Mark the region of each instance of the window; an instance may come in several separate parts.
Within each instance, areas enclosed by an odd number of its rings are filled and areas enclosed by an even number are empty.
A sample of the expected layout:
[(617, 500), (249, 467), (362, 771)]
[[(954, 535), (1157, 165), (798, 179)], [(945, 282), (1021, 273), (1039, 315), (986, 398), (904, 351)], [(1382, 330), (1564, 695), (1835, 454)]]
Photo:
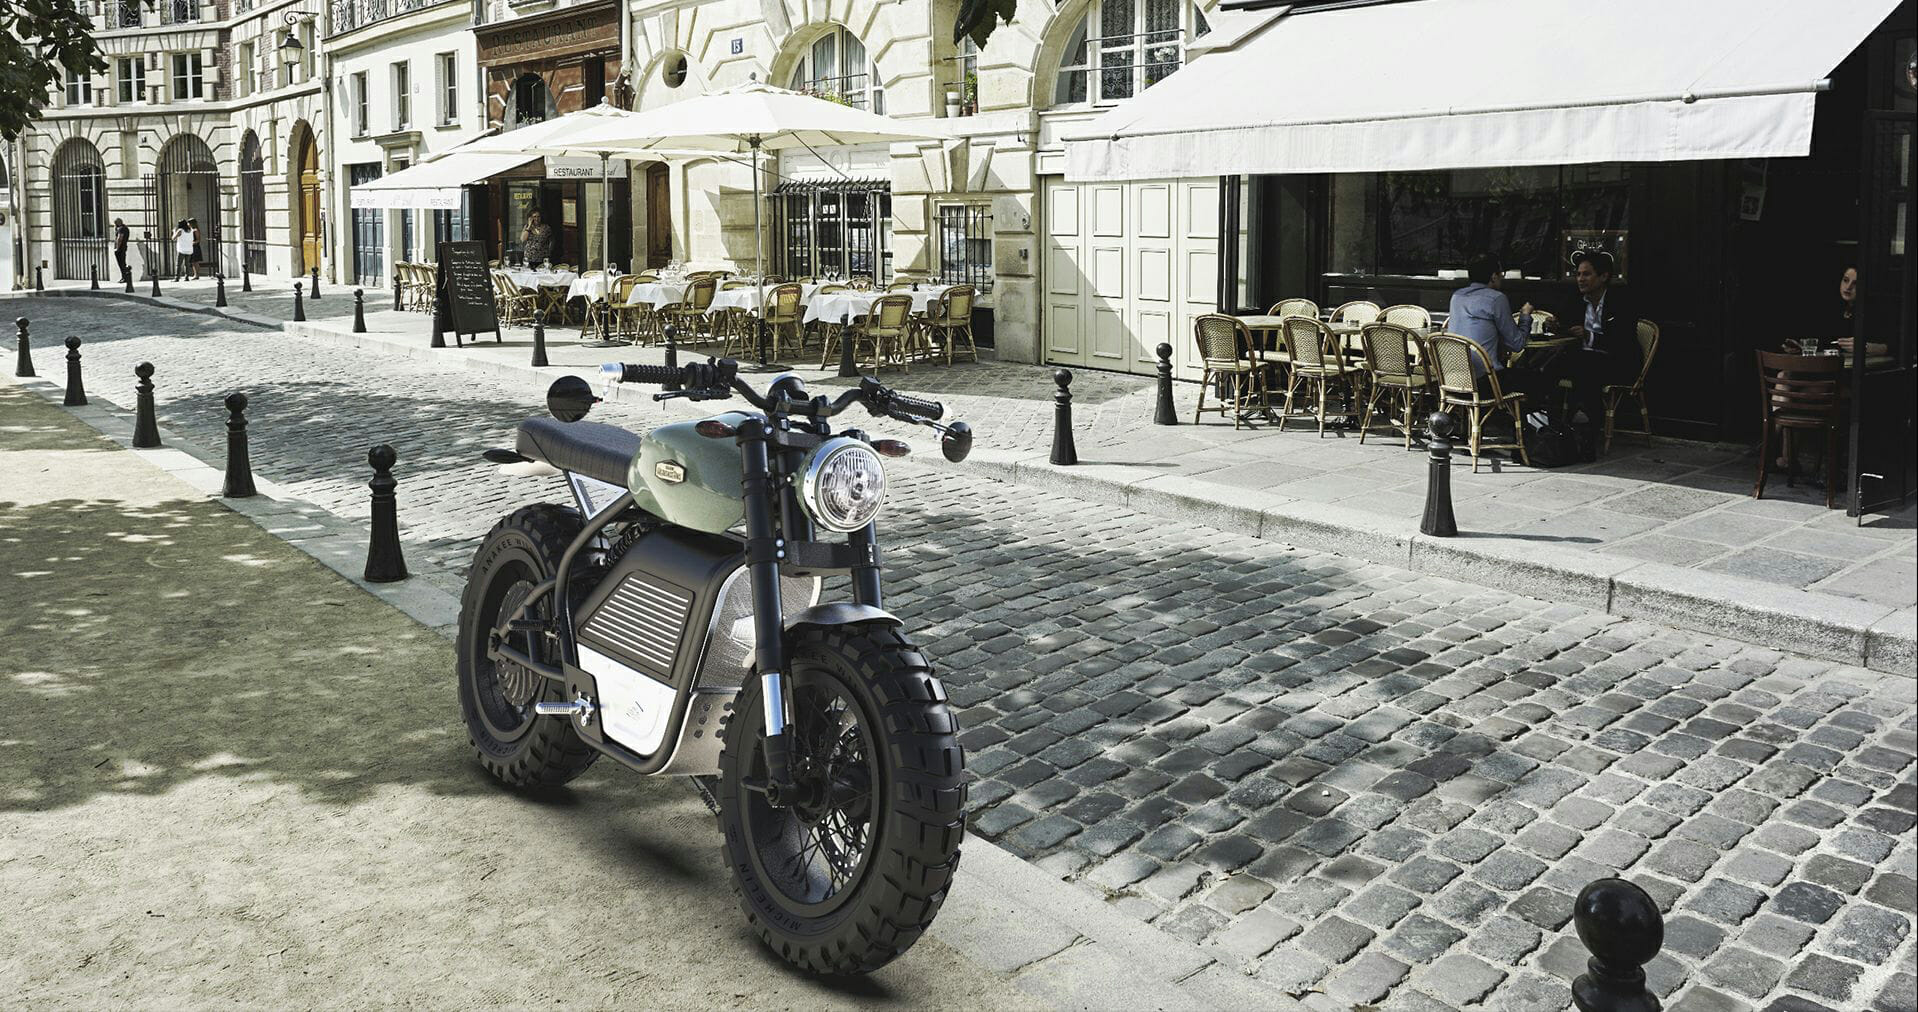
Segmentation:
[(978, 113), (978, 50), (977, 45), (970, 36), (961, 39), (959, 59), (960, 79), (961, 115), (969, 116)]
[(408, 129), (411, 121), (410, 66), (406, 60), (392, 64), (391, 77), (393, 92), (393, 129), (396, 131)]
[(318, 65), (318, 47), (316, 43), (316, 22), (310, 17), (301, 22), (299, 29), (299, 36), (302, 44), (301, 57), (303, 72), (302, 81), (310, 81), (316, 77)]
[(160, 0), (160, 9), (163, 23), (170, 24), (192, 23), (200, 20), (199, 0)]
[[(376, 287), (385, 285), (384, 210), (354, 207), (351, 211), (354, 273), (355, 283), (365, 287)], [(378, 179), (382, 173), (381, 164), (376, 163), (347, 164), (349, 186), (357, 186)], [(364, 74), (356, 74), (355, 78), (363, 78)]]
[(1182, 63), (1187, 42), (1209, 32), (1209, 25), (1195, 4), (1178, 0), (1100, 0), (1075, 28), (1062, 55), (1055, 83), (1054, 104), (1112, 103), (1129, 98), (1177, 70)]
[(439, 125), (455, 125), (459, 120), (458, 97), (458, 69), (457, 54), (448, 52), (437, 55), (439, 103), (438, 120)]
[(884, 182), (864, 181), (853, 185), (827, 188), (807, 183), (789, 183), (769, 198), (771, 213), (779, 230), (783, 272), (788, 277), (810, 276), (867, 277), (882, 285), (892, 274), (890, 190)]
[(538, 74), (527, 72), (515, 79), (511, 93), (511, 106), (506, 117), (508, 129), (522, 124), (542, 121), (556, 114), (556, 107), (544, 80)]
[(198, 52), (176, 53), (172, 55), (172, 89), (170, 97), (172, 101), (181, 101), (189, 99), (199, 99), (203, 97), (202, 71), (202, 55)]
[(144, 56), (118, 58), (116, 62), (116, 76), (118, 101), (123, 104), (137, 103), (146, 101), (145, 76), (146, 65)]
[(233, 72), (233, 85), (236, 97), (244, 98), (251, 93), (254, 79), (255, 55), (255, 43), (247, 42), (239, 46), (237, 64)]
[(349, 99), (351, 103), (353, 137), (363, 137), (367, 135), (369, 128), (369, 101), (366, 72), (359, 72), (352, 75)]
[(836, 26), (816, 41), (801, 59), (792, 76), (789, 87), (794, 90), (839, 102), (852, 107), (884, 114), (884, 96), (875, 65), (868, 58), (866, 48), (858, 38), (843, 27)]
[(91, 75), (86, 73), (77, 74), (68, 71), (65, 81), (66, 103), (69, 106), (91, 105), (93, 96)]
[(981, 292), (990, 291), (993, 279), (993, 259), (990, 207), (978, 204), (949, 204), (938, 207), (938, 222), (939, 278), (947, 284), (970, 284)]

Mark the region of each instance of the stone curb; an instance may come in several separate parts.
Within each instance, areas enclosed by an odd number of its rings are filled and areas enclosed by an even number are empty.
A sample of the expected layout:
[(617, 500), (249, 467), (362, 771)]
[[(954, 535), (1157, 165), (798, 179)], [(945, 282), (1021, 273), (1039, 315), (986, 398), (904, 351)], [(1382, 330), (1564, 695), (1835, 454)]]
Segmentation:
[(123, 291), (59, 288), (38, 292), (31, 291), (0, 293), (0, 299), (22, 299), (30, 297), (73, 297), (102, 298), (151, 305), (223, 319), (247, 325), (270, 329), (279, 329), (283, 325), (279, 320), (228, 308), (223, 309), (194, 301), (163, 296), (157, 298), (140, 293), (128, 294)]
[[(982, 838), (967, 839), (956, 880), (929, 934), (1000, 975), (1042, 1003), (1058, 1009), (1130, 1008), (1170, 1010), (1268, 1007), (1283, 1012), (1324, 1006), (1300, 1004), (1269, 984), (1217, 961), (1199, 947), (1107, 906), (1098, 895), (1049, 874)], [(425, 582), (419, 570), (401, 584), (369, 584), (361, 577), (369, 542), (361, 525), (286, 495), (284, 488), (256, 475), (257, 497), (235, 500), (220, 498), (225, 460), (162, 428), (160, 449), (132, 449), (133, 420), (130, 411), (95, 396), (89, 405), (64, 409), (121, 446), (161, 468), (449, 640), (455, 638), (459, 599)], [(58, 405), (64, 389), (46, 378), (5, 379)]]
[[(1746, 578), (1607, 555), (1566, 546), (1490, 534), (1435, 539), (1418, 532), (1415, 520), (1395, 522), (1321, 504), (1263, 495), (1198, 479), (1141, 474), (1122, 465), (1094, 464), (1054, 467), (1044, 454), (977, 449), (964, 464), (952, 464), (934, 454), (921, 460), (928, 466), (972, 474), (1097, 502), (1119, 503), (1138, 511), (1309, 549), (1334, 553), (1549, 601), (1571, 603), (1623, 617), (1644, 620), (1918, 679), (1918, 612), (1812, 591), (1796, 590)], [(282, 323), (287, 334), (378, 353), (447, 362), (423, 335), (403, 340), (383, 333), (354, 334), (320, 323)], [(457, 368), (543, 386), (566, 371), (588, 376), (586, 370), (528, 365), (462, 356), (452, 351)], [(121, 293), (81, 290), (62, 294), (140, 300)], [(647, 396), (644, 391), (614, 388), (612, 399)], [(688, 414), (700, 410), (689, 402), (671, 401), (670, 406)]]

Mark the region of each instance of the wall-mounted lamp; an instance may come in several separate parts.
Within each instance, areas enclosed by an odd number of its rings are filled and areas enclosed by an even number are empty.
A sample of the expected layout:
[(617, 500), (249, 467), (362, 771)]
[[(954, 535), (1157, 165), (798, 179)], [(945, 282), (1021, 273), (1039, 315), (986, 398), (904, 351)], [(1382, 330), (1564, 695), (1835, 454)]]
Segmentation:
[(296, 58), (306, 48), (293, 29), (303, 21), (310, 22), (314, 16), (298, 9), (288, 9), (283, 14), (283, 21), (287, 30), (277, 47), (284, 58), (291, 59)]

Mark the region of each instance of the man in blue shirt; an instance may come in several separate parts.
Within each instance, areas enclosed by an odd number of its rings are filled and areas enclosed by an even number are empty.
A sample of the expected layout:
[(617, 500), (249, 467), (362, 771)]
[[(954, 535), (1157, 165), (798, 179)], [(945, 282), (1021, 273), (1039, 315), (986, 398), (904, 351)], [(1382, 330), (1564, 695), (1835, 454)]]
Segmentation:
[[(1467, 275), (1471, 283), (1452, 295), (1447, 330), (1475, 342), (1484, 352), (1493, 372), (1502, 369), (1505, 355), (1523, 350), (1531, 324), (1531, 304), (1525, 304), (1516, 322), (1508, 297), (1500, 290), (1502, 283), (1501, 264), (1488, 253), (1474, 258), (1467, 266)], [(1481, 392), (1490, 392), (1480, 363), (1474, 359), (1474, 373), (1479, 377)]]

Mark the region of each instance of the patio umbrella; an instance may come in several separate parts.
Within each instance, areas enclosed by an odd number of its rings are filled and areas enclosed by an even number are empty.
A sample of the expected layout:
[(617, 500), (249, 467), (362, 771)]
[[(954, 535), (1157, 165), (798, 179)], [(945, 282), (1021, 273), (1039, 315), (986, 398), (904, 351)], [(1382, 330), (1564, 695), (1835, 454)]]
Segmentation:
[(519, 154), (558, 157), (599, 157), (601, 164), (602, 196), (602, 269), (607, 268), (610, 255), (610, 207), (609, 162), (612, 157), (629, 157), (600, 146), (581, 144), (578, 139), (595, 131), (604, 131), (610, 136), (632, 135), (630, 124), (641, 116), (603, 102), (599, 105), (489, 136), (483, 136), (461, 147), (462, 151), (484, 153)]
[[(752, 168), (755, 260), (759, 298), (763, 313), (764, 295), (759, 154), (762, 149), (815, 148), (855, 144), (938, 139), (938, 135), (925, 133), (885, 116), (755, 81), (695, 97), (622, 119), (588, 124), (567, 141), (581, 147), (607, 150), (630, 157), (636, 154), (692, 153), (750, 155)], [(766, 362), (763, 325), (759, 337), (761, 363)]]

